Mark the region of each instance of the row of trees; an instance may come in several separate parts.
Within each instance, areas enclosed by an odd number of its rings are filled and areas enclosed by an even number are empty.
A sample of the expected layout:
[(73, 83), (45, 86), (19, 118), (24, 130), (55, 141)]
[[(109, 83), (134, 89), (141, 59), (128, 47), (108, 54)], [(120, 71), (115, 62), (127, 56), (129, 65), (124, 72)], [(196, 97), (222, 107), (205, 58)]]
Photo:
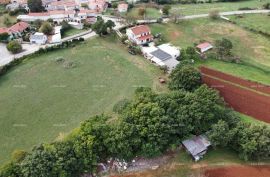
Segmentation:
[(103, 162), (112, 157), (129, 160), (137, 156), (144, 156), (146, 157), (159, 155), (168, 149), (179, 145), (183, 139), (190, 137), (192, 135), (198, 135), (206, 132), (211, 140), (214, 146), (229, 146), (240, 154), (241, 157), (247, 160), (254, 159), (270, 158), (270, 127), (256, 126), (242, 123), (237, 115), (231, 110), (225, 107), (224, 103), (215, 90), (209, 88), (201, 83), (201, 78), (200, 74), (194, 67), (189, 64), (181, 64), (172, 72), (171, 76), (170, 88), (173, 90), (169, 93), (157, 94), (149, 88), (140, 88), (136, 89), (133, 100), (122, 100), (114, 106), (114, 110), (120, 115), (116, 121), (105, 115), (94, 116), (85, 121), (67, 137), (63, 141), (59, 141), (48, 144), (42, 144), (33, 148), (31, 152), (17, 151), (13, 153), (12, 161), (2, 168), (0, 174), (1, 177), (22, 177), (26, 176), (37, 177), (49, 177), (63, 176), (67, 177), (76, 176), (83, 173), (94, 173), (97, 162)]

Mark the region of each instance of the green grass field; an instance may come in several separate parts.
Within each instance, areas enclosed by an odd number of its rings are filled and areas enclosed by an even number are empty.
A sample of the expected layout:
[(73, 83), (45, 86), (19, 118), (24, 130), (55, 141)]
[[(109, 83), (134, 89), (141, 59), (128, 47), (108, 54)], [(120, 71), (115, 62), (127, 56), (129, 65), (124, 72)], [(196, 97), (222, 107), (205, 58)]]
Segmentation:
[(62, 36), (62, 38), (68, 37), (73, 35), (81, 33), (87, 30), (84, 29), (80, 30), (81, 29), (71, 28), (67, 30), (67, 32), (66, 30)]
[[(5, 15), (0, 15), (0, 27), (8, 27), (15, 23), (16, 23), (16, 17), (15, 16), (11, 16), (7, 14), (3, 14)], [(10, 24), (8, 25), (7, 26), (4, 22), (6, 17), (8, 19), (9, 19)]]
[(136, 19), (155, 19), (160, 18), (162, 14), (160, 13), (158, 9), (152, 8), (146, 8), (146, 13), (144, 17), (142, 16), (143, 17), (139, 16), (138, 10), (139, 12), (139, 8), (133, 8), (126, 14)]
[(160, 33), (164, 36), (165, 40), (179, 47), (184, 48), (200, 43), (201, 40), (205, 40), (210, 42), (214, 44), (214, 40), (220, 39), (224, 37), (230, 39), (233, 43), (234, 46), (233, 53), (241, 58), (242, 64), (237, 64), (219, 61), (217, 60), (208, 60), (199, 62), (198, 65), (203, 64), (228, 73), (248, 79), (261, 82), (263, 83), (270, 84), (270, 40), (266, 38), (261, 35), (250, 32), (236, 25), (221, 21), (213, 21), (209, 19), (195, 19), (197, 20), (192, 20), (180, 22), (180, 24), (154, 24), (150, 26), (153, 34)]
[[(108, 39), (96, 38), (85, 42), (75, 47), (47, 53), (40, 56), (25, 60), (23, 63), (15, 67), (6, 74), (0, 78), (0, 123), (0, 163), (8, 160), (11, 152), (16, 149), (23, 149), (27, 150), (38, 143), (52, 141), (58, 136), (68, 132), (74, 128), (79, 126), (79, 123), (93, 115), (102, 113), (104, 112), (110, 114), (113, 106), (118, 100), (131, 97), (134, 91), (137, 87), (144, 86), (152, 87), (155, 91), (166, 91), (166, 86), (160, 85), (158, 81), (158, 77), (163, 75), (160, 69), (151, 64), (142, 57), (130, 55), (125, 48), (111, 38)], [(76, 68), (65, 68), (65, 63), (58, 64), (55, 60), (60, 57), (64, 58), (66, 62), (71, 62), (75, 63)]]
[(233, 16), (229, 17), (230, 19), (231, 20), (237, 23), (237, 25), (244, 27), (252, 28), (258, 31), (269, 32), (270, 32), (270, 16), (266, 14), (247, 14), (249, 15), (244, 15), (240, 17), (238, 16)]
[(270, 2), (270, 0), (245, 0), (241, 1), (233, 2), (228, 2), (220, 3), (222, 2), (216, 3), (206, 3), (202, 4), (198, 3), (199, 4), (182, 4), (172, 5), (172, 9), (176, 9), (180, 11), (182, 14), (187, 15), (202, 14), (206, 14), (214, 10), (216, 10), (220, 12), (231, 11), (235, 11), (239, 9), (240, 8), (248, 7), (251, 8), (258, 8), (258, 9), (262, 8), (263, 4)]

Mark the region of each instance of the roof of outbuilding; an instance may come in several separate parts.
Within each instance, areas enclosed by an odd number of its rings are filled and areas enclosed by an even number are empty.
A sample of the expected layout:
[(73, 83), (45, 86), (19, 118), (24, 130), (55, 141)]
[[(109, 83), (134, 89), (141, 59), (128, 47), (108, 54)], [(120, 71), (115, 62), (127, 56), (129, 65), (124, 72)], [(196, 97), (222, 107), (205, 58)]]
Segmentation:
[(198, 48), (202, 49), (210, 47), (214, 47), (210, 44), (211, 43), (205, 42), (203, 43), (202, 43), (196, 46)]
[(201, 135), (199, 136), (195, 136), (194, 138), (186, 140), (185, 139), (182, 143), (191, 154), (193, 156), (195, 156), (204, 151), (207, 150), (208, 146), (210, 146), (211, 145), (207, 138), (205, 136)]

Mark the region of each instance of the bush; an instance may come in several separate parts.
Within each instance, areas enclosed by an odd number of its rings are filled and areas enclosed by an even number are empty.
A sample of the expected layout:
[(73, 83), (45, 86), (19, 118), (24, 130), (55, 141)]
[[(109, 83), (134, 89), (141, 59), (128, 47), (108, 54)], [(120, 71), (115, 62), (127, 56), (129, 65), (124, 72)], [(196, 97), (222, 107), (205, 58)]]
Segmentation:
[(215, 10), (213, 12), (212, 10), (209, 14), (209, 17), (214, 20), (221, 18), (220, 17), (219, 11)]
[(122, 114), (126, 108), (127, 108), (130, 103), (131, 102), (127, 99), (123, 99), (119, 101), (114, 105), (113, 110), (115, 113)]
[(7, 46), (7, 50), (14, 54), (18, 53), (22, 51), (22, 47), (20, 43), (17, 41), (10, 41)]
[(49, 22), (43, 22), (43, 24), (41, 26), (39, 31), (43, 33), (48, 35), (52, 33), (53, 32), (53, 28)]
[(165, 5), (164, 7), (163, 5), (162, 11), (164, 15), (169, 15), (169, 10), (170, 12), (171, 6), (169, 5)]
[(171, 81), (169, 83), (169, 88), (172, 90), (178, 90), (182, 89), (188, 91), (192, 91), (196, 89), (202, 84), (201, 75), (199, 71), (194, 67), (190, 65), (184, 65), (181, 63), (177, 65), (177, 66), (172, 72), (170, 76)]
[(270, 9), (270, 3), (267, 3), (263, 5), (263, 8), (266, 9)]
[(146, 9), (144, 8), (139, 8), (138, 11), (138, 15), (140, 16), (144, 16), (146, 12)]

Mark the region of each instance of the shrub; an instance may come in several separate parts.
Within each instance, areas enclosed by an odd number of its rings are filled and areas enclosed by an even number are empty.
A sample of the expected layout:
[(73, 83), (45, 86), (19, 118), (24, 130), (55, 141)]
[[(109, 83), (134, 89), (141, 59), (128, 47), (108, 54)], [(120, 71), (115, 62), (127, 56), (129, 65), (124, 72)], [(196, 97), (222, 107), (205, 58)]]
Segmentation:
[(113, 110), (115, 113), (122, 114), (126, 108), (127, 108), (130, 103), (131, 102), (127, 99), (123, 99), (119, 101), (113, 106)]
[(7, 50), (10, 51), (10, 52), (16, 54), (14, 53), (18, 53), (22, 51), (22, 47), (20, 43), (17, 41), (10, 41), (7, 46)]
[(138, 11), (138, 15), (140, 16), (144, 16), (146, 12), (146, 9), (144, 8), (139, 8)]
[(218, 19), (220, 16), (219, 11), (215, 10), (213, 12), (212, 10), (209, 14), (209, 17), (214, 20)]
[(171, 8), (172, 7), (168, 5), (164, 5), (166, 6), (163, 6), (162, 11), (164, 15), (169, 15), (169, 12)]
[(53, 28), (49, 22), (43, 22), (43, 23), (40, 28), (40, 31), (45, 34), (49, 35), (50, 34), (53, 32)]
[(266, 9), (270, 9), (270, 3), (267, 3), (263, 5), (263, 8)]

